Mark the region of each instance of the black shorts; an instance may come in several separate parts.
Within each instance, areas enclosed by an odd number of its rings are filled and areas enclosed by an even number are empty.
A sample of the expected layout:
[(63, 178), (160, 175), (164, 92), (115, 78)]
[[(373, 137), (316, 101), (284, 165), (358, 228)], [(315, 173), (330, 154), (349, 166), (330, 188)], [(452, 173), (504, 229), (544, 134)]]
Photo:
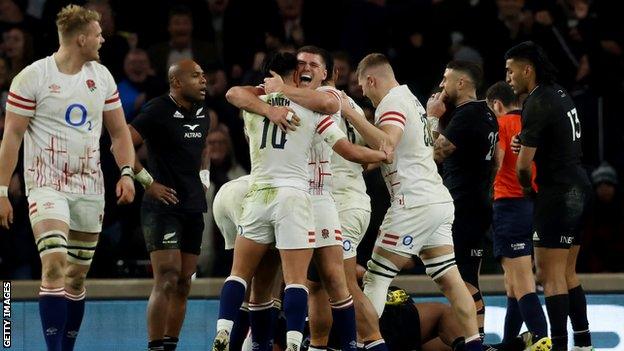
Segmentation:
[(160, 206), (147, 203), (143, 203), (141, 209), (141, 223), (147, 250), (150, 252), (159, 250), (174, 249), (180, 250), (181, 252), (199, 255), (201, 250), (202, 235), (204, 228), (203, 213), (199, 212), (185, 212), (168, 209)]
[(455, 201), (455, 217), (453, 222), (452, 231), (456, 261), (458, 265), (465, 263), (470, 263), (479, 262), (483, 255), (483, 242), (487, 232), (491, 225), (492, 219), (492, 208), (490, 202), (478, 201), (473, 201), (469, 198)]
[(509, 258), (513, 258), (532, 255), (533, 219), (533, 204), (532, 200), (525, 198), (506, 198), (495, 200), (493, 204), (493, 217), (492, 226), (493, 248), (495, 258), (499, 259), (503, 257)]
[(554, 248), (559, 248), (568, 249), (573, 245), (578, 245), (580, 242), (580, 234), (583, 223), (588, 212), (591, 195), (591, 188), (587, 186), (558, 186), (556, 187), (540, 188), (536, 198), (534, 218), (535, 233), (533, 238), (535, 247)]

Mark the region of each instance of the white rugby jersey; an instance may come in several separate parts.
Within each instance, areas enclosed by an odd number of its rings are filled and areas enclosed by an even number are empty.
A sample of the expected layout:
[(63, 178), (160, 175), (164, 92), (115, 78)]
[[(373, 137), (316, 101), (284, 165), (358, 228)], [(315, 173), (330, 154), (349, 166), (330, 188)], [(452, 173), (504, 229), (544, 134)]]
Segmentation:
[[(366, 186), (363, 177), (363, 169), (361, 164), (352, 162), (345, 159), (338, 154), (334, 153), (331, 158), (331, 163), (333, 174), (333, 186), (332, 193), (334, 197), (338, 211), (349, 209), (362, 209), (370, 211), (370, 198), (366, 191)], [(341, 118), (337, 124), (346, 135), (351, 143), (364, 146), (365, 142), (357, 130), (348, 123), (345, 119)], [(349, 102), (354, 109), (363, 116), (365, 112), (349, 96)]]
[(426, 111), (406, 85), (402, 85), (392, 88), (389, 92), (380, 102), (375, 112), (375, 122), (377, 126), (390, 125), (396, 126), (404, 130), (400, 141), (395, 150), (394, 162), (390, 164), (382, 164), (381, 170), (393, 203), (407, 207), (413, 207), (436, 203), (452, 202), (452, 199), (439, 174), (433, 156), (433, 139), (426, 116)]
[[(340, 138), (334, 139), (329, 144), (317, 135), (313, 141), (309, 163), (309, 193), (312, 195), (322, 195), (331, 194), (333, 187), (332, 164), (333, 146)], [(331, 122), (338, 126), (341, 120), (340, 108), (336, 113), (324, 117), (323, 121), (326, 123)], [(338, 90), (330, 86), (322, 86), (316, 89), (318, 91), (324, 91), (331, 94), (341, 102)], [(346, 134), (342, 133), (342, 137), (347, 138)]]
[(249, 138), (250, 151), (252, 188), (259, 189), (266, 187), (294, 187), (306, 191), (308, 190), (308, 166), (313, 138), (318, 135), (329, 144), (333, 145), (336, 141), (345, 136), (331, 119), (307, 109), (291, 101), (279, 92), (259, 97), (264, 101), (273, 106), (289, 106), (302, 121), (295, 131), (283, 132), (268, 119), (263, 116), (244, 111), (245, 131)]
[(94, 61), (86, 63), (78, 74), (70, 75), (60, 73), (52, 55), (33, 63), (20, 72), (13, 80), (7, 101), (7, 110), (31, 119), (24, 137), (24, 171), (26, 191), (38, 187), (50, 187), (61, 192), (92, 195), (103, 194), (104, 190), (103, 176), (100, 167), (100, 157), (99, 142), (102, 126), (102, 112), (122, 107), (114, 80), (106, 67)]

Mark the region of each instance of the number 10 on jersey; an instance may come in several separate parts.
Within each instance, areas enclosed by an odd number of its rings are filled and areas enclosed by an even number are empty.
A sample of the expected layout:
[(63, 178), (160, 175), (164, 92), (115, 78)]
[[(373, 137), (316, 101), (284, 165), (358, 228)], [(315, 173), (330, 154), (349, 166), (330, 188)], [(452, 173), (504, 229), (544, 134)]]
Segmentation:
[(265, 118), (264, 121), (264, 125), (262, 134), (262, 138), (260, 146), (260, 149), (264, 149), (266, 146), (268, 133), (270, 127), (272, 127), (272, 131), (271, 144), (274, 149), (284, 149), (285, 144), (287, 140), (286, 139), (286, 133), (280, 130), (279, 143), (277, 139), (278, 137), (278, 128), (275, 124), (271, 123), (269, 119)]

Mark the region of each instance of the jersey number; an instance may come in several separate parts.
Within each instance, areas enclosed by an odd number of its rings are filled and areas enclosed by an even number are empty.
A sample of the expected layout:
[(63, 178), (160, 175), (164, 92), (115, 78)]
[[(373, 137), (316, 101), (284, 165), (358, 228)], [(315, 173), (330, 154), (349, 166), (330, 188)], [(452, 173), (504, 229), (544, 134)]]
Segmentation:
[(488, 136), (489, 141), (490, 143), (490, 147), (488, 152), (485, 157), (485, 160), (492, 160), (495, 150), (496, 143), (498, 138), (498, 132), (490, 132)]
[(345, 118), (345, 122), (347, 131), (347, 136), (349, 141), (353, 144), (357, 143), (356, 142), (356, 137), (354, 129), (346, 119)]
[(574, 108), (566, 113), (570, 121), (571, 126), (572, 130), (572, 141), (575, 141), (580, 139), (581, 135), (581, 127), (576, 108)]
[(430, 126), (427, 117), (421, 113), (420, 117), (423, 124), (423, 130), (424, 142), (425, 146), (429, 147), (434, 145), (434, 142)]
[(276, 125), (272, 123), (266, 117), (264, 120), (264, 124), (261, 144), (260, 145), (260, 149), (265, 149), (267, 141), (267, 137), (269, 130), (270, 126), (272, 126), (272, 133), (271, 144), (274, 149), (284, 149), (285, 144), (287, 140), (286, 139), (286, 133), (280, 130), (280, 140), (281, 141), (277, 142), (277, 134), (279, 129)]

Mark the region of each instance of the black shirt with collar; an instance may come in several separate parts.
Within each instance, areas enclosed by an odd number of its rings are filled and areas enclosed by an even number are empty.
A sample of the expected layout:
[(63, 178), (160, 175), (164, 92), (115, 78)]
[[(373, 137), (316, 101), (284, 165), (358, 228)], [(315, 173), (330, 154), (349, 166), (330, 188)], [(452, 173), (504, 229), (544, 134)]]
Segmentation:
[(456, 147), (455, 151), (443, 161), (443, 180), (454, 200), (469, 198), (476, 200), (488, 201), (492, 177), (495, 147), (498, 139), (498, 125), (493, 113), (488, 107), (484, 100), (466, 102), (456, 107), (453, 112), (451, 120), (442, 133)]
[(186, 212), (204, 212), (208, 209), (203, 188), (199, 175), (202, 154), (210, 124), (208, 113), (203, 104), (195, 104), (189, 111), (176, 102), (170, 95), (166, 94), (149, 101), (133, 121), (132, 125), (146, 142), (148, 150), (148, 161), (147, 168), (155, 181), (175, 190), (179, 203), (175, 205), (165, 205), (145, 195), (143, 201)]

